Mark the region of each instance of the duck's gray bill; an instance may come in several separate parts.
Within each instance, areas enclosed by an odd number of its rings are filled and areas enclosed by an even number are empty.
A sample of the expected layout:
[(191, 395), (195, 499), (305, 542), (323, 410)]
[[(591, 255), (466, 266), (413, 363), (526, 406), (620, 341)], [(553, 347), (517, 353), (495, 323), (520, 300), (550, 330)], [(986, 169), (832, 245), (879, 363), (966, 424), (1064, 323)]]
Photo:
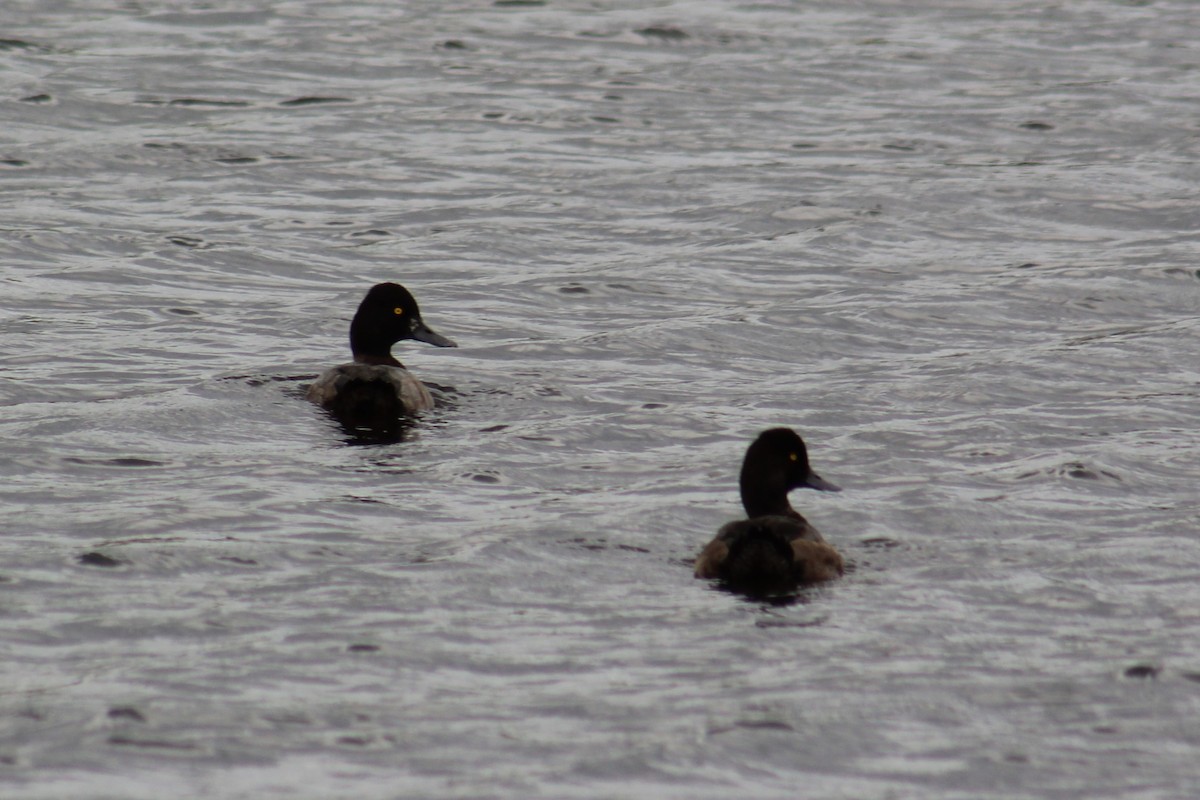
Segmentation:
[(423, 322), (419, 322), (414, 328), (411, 335), (413, 339), (441, 347), (458, 347), (455, 342), (433, 331), (427, 326)]
[(840, 487), (822, 478), (815, 473), (811, 472), (805, 482), (805, 486), (818, 490), (836, 492), (842, 491)]

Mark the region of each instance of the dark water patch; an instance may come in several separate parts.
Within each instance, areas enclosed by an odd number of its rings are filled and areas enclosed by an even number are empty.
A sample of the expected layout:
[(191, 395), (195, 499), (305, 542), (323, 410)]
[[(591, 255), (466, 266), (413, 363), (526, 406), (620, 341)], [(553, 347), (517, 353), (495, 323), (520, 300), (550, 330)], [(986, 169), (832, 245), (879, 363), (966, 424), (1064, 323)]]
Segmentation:
[(258, 566), (259, 562), (253, 559), (231, 556), (219, 556), (217, 560), (242, 566)]
[(387, 505), (386, 502), (378, 498), (353, 495), (346, 495), (344, 499), (356, 503), (380, 505)]
[(174, 98), (141, 97), (133, 101), (134, 105), (161, 107), (224, 109), (229, 108), (251, 108), (253, 104), (246, 101), (234, 101), (192, 97)]
[[(1158, 332), (1158, 326), (1146, 326), (1142, 327), (1132, 327), (1106, 331), (1073, 338), (1066, 341), (1062, 344), (1062, 349), (1072, 349), (1097, 343), (1113, 344), (1113, 340), (1119, 340), (1129, 338), (1141, 338)], [(1075, 301), (1069, 304), (1087, 307), (1087, 303)]]
[(408, 441), (412, 426), (390, 426), (386, 425), (377, 427), (354, 425), (356, 426), (342, 426), (344, 437), (341, 443), (349, 447), (360, 447), (389, 446), (403, 443)]
[(192, 309), (182, 308), (166, 308), (165, 312), (179, 316), (199, 316), (201, 312)]
[(719, 736), (740, 730), (772, 730), (795, 731), (794, 727), (784, 722), (776, 720), (740, 720), (728, 725), (710, 727), (707, 732), (710, 736)]
[(893, 549), (901, 546), (901, 542), (897, 540), (887, 537), (874, 537), (859, 541), (859, 545), (867, 549), (880, 550)]
[(418, 425), (418, 420), (406, 414), (389, 409), (360, 411), (356, 409), (349, 409), (341, 413), (330, 409), (320, 408), (319, 412), (335, 423), (344, 435), (343, 444), (351, 447), (392, 445), (405, 442), (413, 435)]
[(640, 287), (627, 283), (615, 282), (595, 283), (590, 286), (578, 281), (572, 281), (557, 287), (539, 287), (540, 291), (554, 291), (559, 294), (572, 295), (605, 294), (610, 295), (616, 292), (627, 293), (633, 293), (640, 296), (664, 296), (663, 292), (651, 287)]
[(494, 0), (493, 5), (497, 7), (540, 7), (546, 5), (546, 0)]
[[(558, 540), (558, 543), (593, 552), (597, 552), (612, 549), (643, 554), (650, 554), (650, 550), (643, 547), (621, 543), (611, 543), (603, 537), (591, 539), (584, 537), (574, 537), (576, 538)], [(681, 562), (690, 566), (692, 561)]]
[(166, 236), (167, 241), (178, 246), (193, 249), (206, 249), (213, 246), (205, 242), (202, 238), (179, 235)]
[(1021, 123), (1019, 127), (1029, 130), (1042, 131), (1052, 130), (1054, 127), (1052, 124), (1038, 121), (1026, 121), (1028, 122)]
[(94, 551), (78, 556), (78, 562), (86, 566), (92, 566), (108, 568), (118, 567), (125, 562)]
[(505, 430), (511, 426), (504, 424), (498, 424), (486, 428), (480, 429), (480, 433), (490, 433), (497, 432)]
[(1176, 275), (1191, 278), (1200, 278), (1200, 269), (1180, 268), (1172, 267), (1164, 270), (1164, 273), (1170, 275)]
[(1126, 668), (1123, 673), (1125, 678), (1145, 680), (1157, 678), (1161, 672), (1161, 668), (1156, 666), (1144, 664), (1140, 664)]
[(681, 29), (671, 26), (659, 26), (655, 25), (633, 31), (644, 38), (670, 42), (679, 42), (688, 39), (689, 35)]
[(259, 162), (260, 158), (251, 156), (223, 156), (212, 159), (219, 163), (234, 165), (254, 164)]
[(734, 723), (734, 727), (753, 730), (772, 730), (795, 731), (795, 728), (791, 724), (776, 720), (743, 720)]
[(374, 742), (373, 737), (353, 736), (339, 736), (336, 740), (336, 744), (341, 746), (362, 747), (368, 746)]
[(20, 39), (0, 38), (0, 52), (7, 51), (18, 51), (43, 54), (53, 52), (52, 48), (46, 46)]
[(1184, 679), (1191, 682), (1200, 683), (1200, 672), (1185, 672), (1180, 674)]
[(398, 476), (412, 475), (414, 471), (412, 467), (405, 462), (402, 451), (382, 451), (378, 456), (367, 459), (364, 465), (356, 470), (360, 472), (377, 473)]
[(949, 167), (975, 169), (995, 169), (1022, 168), (1044, 166), (1043, 162), (1030, 160), (980, 159), (976, 157), (965, 157), (960, 159), (950, 158), (943, 164)]
[(1024, 472), (1016, 476), (1016, 480), (1026, 480), (1045, 475), (1068, 478), (1076, 480), (1099, 481), (1106, 479), (1122, 482), (1121, 477), (1115, 473), (1107, 470), (1090, 467), (1080, 462), (1073, 461), (1058, 465), (1038, 470)]
[(10, 159), (0, 159), (0, 165), (14, 167), (24, 167), (29, 166), (29, 162), (22, 159), (8, 158)]
[(184, 107), (232, 108), (246, 108), (251, 106), (252, 104), (246, 101), (240, 101), (218, 100), (202, 98), (178, 98), (169, 100), (167, 104), (171, 106)]
[(304, 550), (292, 551), (291, 555), (299, 560), (305, 560), (309, 559), (321, 562), (344, 562), (350, 559), (350, 554), (330, 546), (320, 546), (311, 548)]
[(356, 237), (367, 237), (378, 238), (391, 236), (391, 232), (380, 229), (366, 229), (368, 230), (352, 232), (349, 236)]
[(605, 116), (594, 115), (589, 118), (595, 122), (603, 124), (618, 124), (622, 121), (618, 118)]
[(113, 707), (108, 710), (107, 715), (110, 719), (114, 719), (129, 720), (137, 722), (145, 722), (146, 718), (139, 710), (133, 707)]
[[(727, 594), (734, 595), (739, 600), (752, 606), (760, 606), (764, 609), (775, 608), (785, 608), (809, 602), (801, 593), (791, 594), (763, 595), (743, 591), (733, 587), (727, 587), (723, 584), (719, 584), (717, 588)], [(754, 627), (798, 627), (792, 621), (782, 625), (782, 622), (757, 620)]]
[(641, 408), (647, 410), (652, 410), (663, 409), (668, 407), (668, 405), (664, 403), (652, 402), (641, 404)]
[(52, 102), (52, 97), (50, 94), (40, 93), (20, 98), (21, 103), (22, 102), (37, 104), (43, 104)]
[[(790, 595), (782, 595), (771, 598), (757, 598), (744, 595), (740, 597), (743, 602), (760, 606), (762, 611), (770, 616), (755, 620), (755, 627), (764, 629), (783, 628), (806, 628), (817, 627), (824, 624), (828, 619), (827, 615), (809, 619), (792, 619), (773, 616), (773, 609), (810, 604), (810, 599), (802, 593), (797, 593)], [(732, 594), (738, 594), (727, 589), (721, 589)]]
[(500, 477), (494, 474), (486, 473), (475, 473), (468, 476), (474, 482), (485, 484), (499, 484), (501, 481)]
[(572, 538), (574, 539), (559, 540), (559, 543), (573, 546), (590, 551), (599, 551), (606, 550), (608, 546), (605, 539), (593, 540), (589, 540), (583, 537)]
[(438, 43), (434, 48), (446, 50), (456, 50), (461, 51), (470, 49), (466, 43), (461, 40), (455, 39), (450, 39)]
[[(740, 587), (730, 585), (722, 581), (710, 581), (711, 588), (717, 591), (735, 596), (740, 602), (761, 606), (765, 609), (786, 607), (807, 602), (799, 590), (793, 592), (761, 593)], [(756, 621), (756, 627), (791, 627), (791, 625), (775, 624), (761, 624), (763, 621)]]
[(314, 381), (319, 375), (314, 373), (295, 375), (244, 375), (222, 376), (216, 380), (221, 381), (234, 381), (243, 382), (250, 387), (259, 387), (275, 383), (304, 383)]
[(352, 644), (347, 647), (347, 652), (378, 652), (381, 650), (380, 646), (373, 644), (367, 644), (355, 643), (357, 644)]
[(344, 97), (332, 96), (304, 96), (282, 101), (278, 105), (282, 107), (290, 108), (330, 104), (334, 104), (353, 103), (352, 99)]
[[(136, 544), (148, 544), (175, 543), (188, 541), (185, 537), (179, 536), (147, 536), (145, 537), (139, 537), (123, 539), (108, 540), (103, 544), (113, 546), (124, 546)], [(229, 540), (233, 540), (233, 537), (224, 537)]]
[(135, 457), (99, 458), (89, 458), (69, 456), (64, 458), (63, 462), (87, 466), (109, 466), (139, 468), (168, 466), (167, 462)]
[(1076, 465), (1067, 468), (1065, 474), (1069, 477), (1078, 479), (1095, 480), (1099, 480), (1101, 476), (1097, 473), (1080, 465)]

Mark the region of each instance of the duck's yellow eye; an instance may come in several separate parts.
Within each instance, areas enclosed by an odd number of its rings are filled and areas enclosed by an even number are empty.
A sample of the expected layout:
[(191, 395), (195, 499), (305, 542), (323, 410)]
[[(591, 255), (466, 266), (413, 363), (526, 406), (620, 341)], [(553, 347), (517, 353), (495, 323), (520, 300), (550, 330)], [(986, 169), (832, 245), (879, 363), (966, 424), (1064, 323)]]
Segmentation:
[(794, 452), (789, 454), (789, 457), (790, 461), (794, 462), (798, 461), (798, 454)]
[(395, 315), (403, 315), (404, 311), (404, 309), (400, 307), (395, 307), (393, 310)]

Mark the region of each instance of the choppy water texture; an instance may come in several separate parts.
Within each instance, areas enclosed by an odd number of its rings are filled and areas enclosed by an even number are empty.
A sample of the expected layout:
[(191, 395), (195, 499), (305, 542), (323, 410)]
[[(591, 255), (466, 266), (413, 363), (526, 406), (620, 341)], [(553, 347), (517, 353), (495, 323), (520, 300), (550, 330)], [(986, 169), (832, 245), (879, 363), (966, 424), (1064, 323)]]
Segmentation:
[[(1195, 4), (1189, 0), (692, 2), (286, 2), (268, 3), (6, 1), (0, 59), (2, 229), (0, 627), (0, 787), (5, 797), (1193, 798), (1200, 790), (1200, 468), (1197, 450), (1200, 135)], [(782, 423), (805, 434), (818, 472), (847, 488), (841, 495), (795, 492), (793, 499), (857, 567), (847, 578), (780, 607), (748, 602), (693, 580), (687, 563), (721, 523), (739, 514), (735, 477), (744, 446), (762, 428)], [(346, 359), (346, 322), (367, 286), (386, 279), (410, 286), (430, 323), (461, 349), (402, 345), (400, 357), (440, 391), (441, 405), (397, 444), (358, 446), (299, 394), (318, 370)]]

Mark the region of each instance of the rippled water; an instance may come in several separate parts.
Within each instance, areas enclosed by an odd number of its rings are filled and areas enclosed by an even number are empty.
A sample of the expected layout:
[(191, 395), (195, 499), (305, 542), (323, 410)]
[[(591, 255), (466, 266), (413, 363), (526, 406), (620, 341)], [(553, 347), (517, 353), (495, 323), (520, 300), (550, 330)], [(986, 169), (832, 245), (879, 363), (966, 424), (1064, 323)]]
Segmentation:
[[(9, 797), (455, 797), (1192, 798), (1200, 791), (1200, 512), (1197, 413), (1200, 312), (1196, 7), (1188, 0), (721, 2), (282, 2), (258, 12), (234, 2), (26, 2), (6, 2), (0, 47), (2, 238), (0, 627), (0, 786)], [(692, 579), (688, 562), (719, 524), (739, 514), (735, 477), (745, 444), (762, 428), (785, 423), (805, 434), (816, 468), (847, 491), (792, 497), (857, 569), (787, 607), (749, 603)], [(433, 328), (460, 342), (458, 351), (403, 344), (400, 355), (443, 401), (401, 444), (358, 446), (300, 395), (313, 374), (346, 358), (345, 326), (365, 288), (386, 279), (409, 285)]]

